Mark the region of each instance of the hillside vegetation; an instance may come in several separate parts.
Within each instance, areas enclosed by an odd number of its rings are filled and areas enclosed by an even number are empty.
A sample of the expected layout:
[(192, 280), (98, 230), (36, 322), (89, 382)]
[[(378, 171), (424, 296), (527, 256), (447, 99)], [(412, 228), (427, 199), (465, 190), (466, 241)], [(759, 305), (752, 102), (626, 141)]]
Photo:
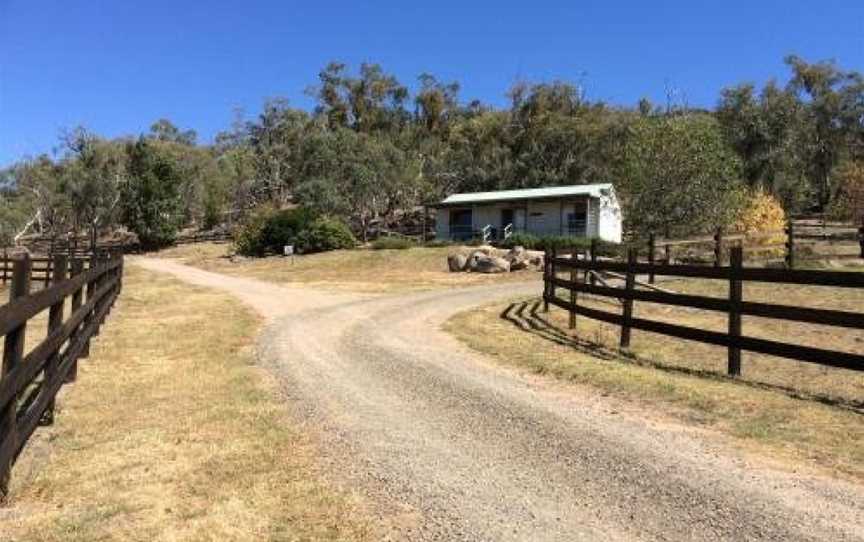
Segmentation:
[(180, 226), (236, 225), (262, 204), (277, 208), (298, 204), (348, 224), (362, 242), (390, 224), (419, 226), (416, 208), (450, 193), (612, 181), (621, 197), (627, 226), (640, 234), (651, 230), (671, 238), (733, 224), (745, 202), (756, 192), (776, 196), (788, 213), (816, 209), (860, 220), (864, 207), (864, 82), (861, 72), (845, 70), (832, 62), (809, 62), (792, 55), (785, 60), (790, 72), (785, 84), (772, 81), (760, 89), (746, 82), (723, 89), (713, 110), (693, 109), (671, 92), (666, 103), (658, 106), (644, 99), (633, 106), (607, 104), (586, 94), (582, 85), (563, 81), (515, 84), (508, 92), (510, 107), (498, 108), (460, 96), (460, 85), (423, 74), (411, 89), (376, 64), (362, 64), (357, 73), (337, 61), (324, 67), (311, 91), (317, 103), (312, 112), (294, 108), (282, 99), (267, 100), (257, 117), (239, 117), (211, 143), (200, 143), (194, 130), (182, 130), (167, 119), (157, 120), (146, 134), (108, 139), (81, 127), (62, 132), (58, 157), (40, 156), (17, 163), (0, 173), (0, 244), (26, 231), (62, 236), (71, 231), (95, 235), (120, 225), (136, 233), (145, 247), (170, 244)]

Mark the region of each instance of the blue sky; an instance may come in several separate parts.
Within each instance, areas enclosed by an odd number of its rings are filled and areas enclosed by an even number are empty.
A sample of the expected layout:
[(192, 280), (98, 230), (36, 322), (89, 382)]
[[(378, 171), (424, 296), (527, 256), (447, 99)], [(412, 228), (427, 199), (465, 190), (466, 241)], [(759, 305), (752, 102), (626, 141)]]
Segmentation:
[(667, 84), (682, 90), (691, 105), (713, 106), (722, 87), (746, 80), (761, 83), (772, 77), (786, 78), (783, 56), (794, 52), (810, 60), (833, 58), (844, 67), (864, 71), (864, 0), (778, 1), (546, 1), (436, 2), (344, 1), (315, 2), (236, 0), (0, 0), (0, 165), (53, 149), (60, 129), (81, 124), (105, 136), (141, 133), (159, 117), (167, 117), (183, 128), (196, 128), (204, 142), (229, 125), (237, 107), (254, 116), (266, 97), (285, 96), (295, 106), (309, 108), (313, 104), (303, 91), (316, 82), (317, 73), (329, 60), (341, 60), (355, 67), (362, 61), (377, 62), (411, 86), (422, 71), (462, 83), (462, 99), (505, 105), (505, 90), (517, 80), (582, 80), (590, 98), (631, 105), (643, 96), (662, 102)]

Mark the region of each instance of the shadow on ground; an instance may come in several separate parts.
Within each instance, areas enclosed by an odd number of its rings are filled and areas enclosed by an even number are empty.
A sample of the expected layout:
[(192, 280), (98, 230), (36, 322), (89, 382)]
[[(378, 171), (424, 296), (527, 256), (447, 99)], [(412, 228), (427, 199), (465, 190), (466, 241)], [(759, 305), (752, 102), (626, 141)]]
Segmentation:
[[(810, 393), (790, 387), (762, 382), (729, 377), (721, 373), (685, 367), (642, 356), (638, 356), (629, 351), (611, 348), (598, 342), (579, 336), (552, 323), (543, 313), (542, 300), (537, 298), (510, 303), (499, 316), (514, 325), (519, 330), (602, 360), (644, 366), (671, 373), (722, 381), (782, 393), (792, 398), (809, 401), (813, 401), (864, 415), (864, 400), (861, 401)], [(611, 304), (615, 303), (603, 300)]]

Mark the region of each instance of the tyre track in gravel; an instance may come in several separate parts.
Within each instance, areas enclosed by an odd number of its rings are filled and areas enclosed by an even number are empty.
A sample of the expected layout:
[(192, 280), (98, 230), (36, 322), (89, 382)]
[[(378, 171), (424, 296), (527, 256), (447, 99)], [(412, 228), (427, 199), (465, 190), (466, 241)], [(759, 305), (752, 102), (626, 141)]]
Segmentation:
[(137, 263), (199, 284), (228, 290), (270, 319), (260, 342), (265, 363), (280, 377), (291, 410), (318, 433), (327, 455), (322, 460), (333, 479), (369, 497), (376, 505), (391, 540), (744, 540), (864, 540), (864, 488), (828, 478), (779, 470), (734, 452), (720, 438), (676, 424), (647, 421), (635, 412), (619, 412), (613, 400), (571, 389), (563, 391), (560, 384), (500, 367), (471, 351), (438, 328), (453, 313), (479, 304), (537, 291), (538, 284), (490, 286), (372, 297), (271, 284), (210, 273), (163, 260), (137, 259)]

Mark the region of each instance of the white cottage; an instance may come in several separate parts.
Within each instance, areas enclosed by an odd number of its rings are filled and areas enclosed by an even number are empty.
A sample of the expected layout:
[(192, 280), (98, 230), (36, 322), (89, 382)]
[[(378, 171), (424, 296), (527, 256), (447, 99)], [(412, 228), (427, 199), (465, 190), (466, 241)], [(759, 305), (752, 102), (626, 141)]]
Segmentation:
[(610, 242), (620, 243), (622, 238), (622, 213), (612, 184), (604, 183), (529, 189), (453, 194), (436, 205), (436, 235), (438, 239), (463, 240), (482, 238), (488, 241), (501, 241), (513, 234), (522, 232), (540, 236), (560, 235), (591, 238), (595, 237)]

